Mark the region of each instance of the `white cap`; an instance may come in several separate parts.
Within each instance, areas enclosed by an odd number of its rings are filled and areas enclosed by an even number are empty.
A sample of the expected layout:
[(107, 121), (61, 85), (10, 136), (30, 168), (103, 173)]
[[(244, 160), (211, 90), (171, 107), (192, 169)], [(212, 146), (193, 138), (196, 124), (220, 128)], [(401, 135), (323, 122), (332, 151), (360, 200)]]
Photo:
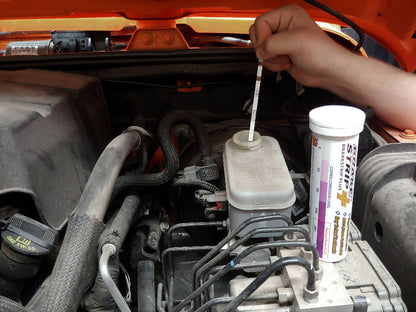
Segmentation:
[(355, 107), (335, 105), (327, 105), (329, 106), (324, 106), (311, 110), (309, 114), (309, 126), (312, 132), (325, 136), (336, 137), (345, 137), (357, 135), (363, 130), (365, 118), (365, 113), (361, 110)]
[(249, 134), (249, 130), (241, 130), (233, 135), (232, 139), (235, 145), (240, 149), (248, 150), (252, 150), (257, 148), (261, 146), (260, 145), (262, 141), (262, 139), (260, 135), (257, 131), (254, 131), (253, 137), (253, 141), (249, 141), (248, 138)]

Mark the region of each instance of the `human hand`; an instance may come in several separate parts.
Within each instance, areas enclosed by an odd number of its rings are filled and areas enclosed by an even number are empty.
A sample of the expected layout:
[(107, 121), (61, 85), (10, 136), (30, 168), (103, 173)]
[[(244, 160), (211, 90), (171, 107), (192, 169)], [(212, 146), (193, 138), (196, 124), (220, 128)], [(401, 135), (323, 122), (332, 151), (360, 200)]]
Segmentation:
[(334, 70), (339, 70), (345, 63), (345, 58), (352, 53), (337, 44), (329, 38), (300, 6), (294, 5), (289, 5), (268, 12), (258, 17), (255, 22), (250, 28), (250, 35), (253, 46), (259, 59), (263, 59), (265, 66), (272, 71), (279, 71), (286, 70), (298, 81), (308, 86), (317, 87), (323, 87), (325, 79), (331, 76)]

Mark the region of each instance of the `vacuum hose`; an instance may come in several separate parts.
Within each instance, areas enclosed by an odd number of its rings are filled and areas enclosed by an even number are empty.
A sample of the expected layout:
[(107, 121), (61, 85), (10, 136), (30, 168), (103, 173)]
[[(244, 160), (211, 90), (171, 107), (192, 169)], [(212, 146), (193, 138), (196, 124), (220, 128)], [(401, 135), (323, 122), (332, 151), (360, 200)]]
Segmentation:
[(179, 169), (180, 161), (175, 147), (171, 137), (171, 130), (174, 125), (180, 123), (188, 124), (191, 128), (194, 134), (199, 147), (199, 151), (203, 162), (210, 159), (212, 152), (208, 142), (208, 136), (200, 119), (192, 115), (188, 112), (182, 111), (175, 111), (165, 116), (161, 121), (158, 130), (158, 135), (159, 141), (165, 160), (164, 170), (161, 172), (150, 174), (136, 174), (120, 176), (117, 181), (114, 191), (113, 196), (114, 197), (120, 192), (128, 188), (143, 186), (156, 186), (165, 184), (175, 177), (176, 174)]

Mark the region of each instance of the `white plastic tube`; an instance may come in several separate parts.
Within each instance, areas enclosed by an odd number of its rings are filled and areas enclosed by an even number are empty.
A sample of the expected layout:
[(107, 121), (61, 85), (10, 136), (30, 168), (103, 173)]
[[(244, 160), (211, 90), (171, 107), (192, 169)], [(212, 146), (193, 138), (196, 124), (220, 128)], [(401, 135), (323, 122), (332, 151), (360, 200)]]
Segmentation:
[(359, 133), (363, 130), (365, 116), (364, 112), (357, 108), (346, 106), (329, 105), (317, 108), (311, 111), (309, 115), (309, 124), (312, 134), (311, 172), (310, 189), (310, 229), (311, 239), (317, 248), (321, 260), (329, 262), (338, 262), (346, 257), (348, 246), (348, 237), (352, 207), (357, 158)]

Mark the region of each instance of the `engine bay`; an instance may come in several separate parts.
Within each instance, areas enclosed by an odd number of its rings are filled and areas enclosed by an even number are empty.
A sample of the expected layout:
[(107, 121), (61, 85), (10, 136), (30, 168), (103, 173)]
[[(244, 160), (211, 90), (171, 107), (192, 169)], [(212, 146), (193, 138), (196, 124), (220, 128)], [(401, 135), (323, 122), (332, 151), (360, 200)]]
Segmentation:
[[(256, 129), (261, 145), (254, 156), (236, 147), (237, 135), (248, 128), (254, 90), (256, 60), (249, 49), (215, 49), (186, 51), (134, 52), (116, 57), (76, 55), (59, 64), (40, 56), (32, 65), (35, 69), (2, 71), (0, 77), (0, 227), (2, 240), (0, 258), (0, 311), (233, 311), (405, 311), (415, 303), (411, 298), (415, 283), (413, 272), (403, 284), (403, 269), (412, 273), (415, 264), (410, 250), (386, 249), (399, 233), (389, 230), (389, 214), (383, 218), (372, 213), (368, 205), (387, 212), (396, 209), (392, 203), (365, 197), (371, 191), (364, 191), (380, 153), (387, 153), (395, 163), (380, 186), (399, 181), (404, 194), (413, 194), (407, 200), (403, 194), (401, 205), (414, 212), (414, 144), (387, 144), (369, 127), (374, 119), (371, 109), (366, 110), (367, 124), (360, 136), (356, 197), (349, 232), (347, 259), (333, 263), (321, 261), (316, 248), (311, 242), (308, 225), (311, 143), (311, 133), (308, 127), (308, 114), (311, 109), (328, 104), (350, 105), (329, 92), (302, 86), (285, 73), (264, 72)], [(398, 253), (407, 261), (399, 268), (385, 260)], [(395, 177), (393, 171), (405, 165), (404, 174)], [(394, 188), (382, 194), (395, 194)], [(409, 237), (404, 244), (413, 242)]]

